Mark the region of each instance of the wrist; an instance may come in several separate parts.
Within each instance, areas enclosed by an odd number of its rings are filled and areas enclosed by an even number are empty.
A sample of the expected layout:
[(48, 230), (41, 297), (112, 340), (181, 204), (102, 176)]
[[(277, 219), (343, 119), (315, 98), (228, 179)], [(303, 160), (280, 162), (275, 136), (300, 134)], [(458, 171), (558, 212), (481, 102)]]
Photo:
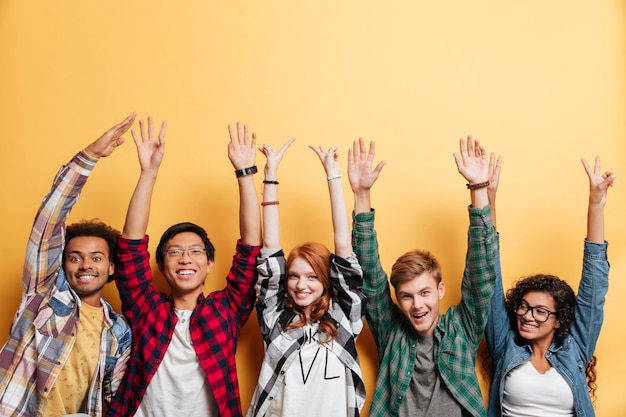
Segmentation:
[(100, 158), (100, 155), (92, 149), (92, 145), (90, 145), (85, 148), (81, 151), (84, 153), (89, 157), (96, 160)]
[(237, 178), (243, 177), (249, 175), (254, 174), (258, 172), (257, 167), (258, 166), (254, 165), (253, 166), (241, 169), (236, 169), (235, 172)]

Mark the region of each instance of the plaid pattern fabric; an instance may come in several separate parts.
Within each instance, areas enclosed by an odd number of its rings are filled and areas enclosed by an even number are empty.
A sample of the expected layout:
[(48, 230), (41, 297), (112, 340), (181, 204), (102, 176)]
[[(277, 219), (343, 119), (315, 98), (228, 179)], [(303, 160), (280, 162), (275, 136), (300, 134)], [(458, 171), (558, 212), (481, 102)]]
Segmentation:
[[(69, 287), (62, 269), (62, 255), (65, 242), (66, 220), (97, 161), (81, 152), (60, 169), (36, 216), (27, 247), (22, 284), (23, 293), (22, 300), (12, 324), (9, 339), (0, 352), (0, 416), (42, 416), (46, 405), (46, 398), (74, 346), (80, 307), (80, 299)], [(130, 349), (130, 330), (123, 318), (112, 311), (111, 307), (102, 300), (105, 312), (97, 368), (89, 388), (84, 412), (97, 417), (101, 417), (103, 400), (110, 401), (120, 382), (125, 369)]]
[[(265, 354), (257, 386), (247, 416), (264, 416), (271, 399), (283, 383), (285, 371), (297, 357), (298, 350), (305, 341), (305, 333), (302, 328), (283, 330), (284, 326), (292, 319), (292, 314), (284, 308), (283, 302), (286, 291), (285, 284), (285, 258), (282, 250), (264, 250), (258, 260), (258, 280), (256, 285), (257, 297), (257, 315), (265, 346)], [(332, 342), (323, 345), (338, 357), (346, 367), (346, 379), (348, 383), (348, 408), (345, 416), (358, 416), (365, 400), (365, 388), (357, 355), (355, 342), (362, 329), (365, 304), (365, 298), (361, 290), (362, 284), (362, 271), (354, 253), (346, 259), (331, 255), (330, 281), (336, 296), (329, 309), (328, 314), (338, 329), (338, 333)], [(270, 257), (265, 255), (274, 252)]]
[[(462, 296), (460, 303), (452, 307), (444, 314), (440, 315), (435, 331), (434, 353), (440, 374), (447, 388), (462, 407), (466, 416), (485, 416), (485, 409), (475, 370), (476, 352), (484, 330), (495, 285), (496, 273), (496, 257), (498, 253), (498, 237), (491, 220), (489, 206), (482, 210), (469, 207), (470, 225), (468, 235), (468, 249), (461, 290)], [(380, 262), (377, 238), (374, 228), (374, 209), (369, 213), (353, 214), (353, 244), (364, 273), (364, 293), (368, 299), (367, 310), (367, 319), (377, 345), (380, 364), (373, 401), (370, 410), (370, 417), (384, 417), (397, 416), (399, 408), (407, 392), (416, 357), (418, 339), (413, 329), (392, 299), (388, 278)]]
[[(132, 240), (120, 238), (118, 252), (118, 276), (116, 281), (121, 297), (124, 312), (133, 331), (133, 346), (128, 371), (116, 396), (109, 409), (107, 416), (132, 416), (136, 412), (149, 384), (164, 356), (175, 329), (177, 319), (171, 298), (157, 291), (152, 285), (152, 275), (148, 250), (148, 237), (140, 240)], [(202, 367), (206, 374), (219, 410), (221, 417), (236, 417), (242, 415), (235, 359), (237, 338), (253, 307), (256, 257), (261, 249), (257, 246), (251, 246), (238, 241), (233, 263), (228, 275), (226, 289), (205, 296), (201, 294), (190, 319), (190, 332), (193, 345)]]

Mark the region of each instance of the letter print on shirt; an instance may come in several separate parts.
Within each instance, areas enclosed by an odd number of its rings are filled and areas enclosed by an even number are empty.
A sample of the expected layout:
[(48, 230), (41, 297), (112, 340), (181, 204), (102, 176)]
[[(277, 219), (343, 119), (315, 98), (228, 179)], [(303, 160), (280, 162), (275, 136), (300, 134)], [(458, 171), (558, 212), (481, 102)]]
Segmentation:
[(298, 351), (300, 370), (302, 378), (302, 383), (306, 385), (313, 369), (316, 369), (316, 374), (320, 374), (319, 369), (322, 365), (322, 359), (319, 354), (322, 350), (323, 362), (323, 373), (321, 373), (324, 380), (336, 379), (341, 377), (341, 372), (344, 372), (343, 366), (338, 359), (326, 346), (319, 343), (318, 325), (305, 327), (305, 340), (301, 349)]

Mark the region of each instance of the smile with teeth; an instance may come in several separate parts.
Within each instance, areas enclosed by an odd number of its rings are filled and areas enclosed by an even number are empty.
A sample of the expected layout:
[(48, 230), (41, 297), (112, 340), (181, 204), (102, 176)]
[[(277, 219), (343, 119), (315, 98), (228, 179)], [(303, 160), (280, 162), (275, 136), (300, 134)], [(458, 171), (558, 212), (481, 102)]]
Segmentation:
[(185, 269), (183, 270), (179, 270), (177, 271), (177, 275), (184, 278), (188, 278), (194, 275), (196, 271), (191, 269)]
[(422, 312), (424, 313), (413, 313), (412, 315), (414, 319), (418, 320), (426, 316), (427, 312)]
[(81, 281), (90, 281), (97, 278), (97, 275), (93, 274), (87, 274), (83, 275), (77, 275), (76, 278)]
[(307, 292), (295, 292), (296, 298), (299, 299), (304, 299), (308, 297), (311, 293)]
[(537, 325), (533, 325), (527, 322), (522, 322), (521, 321), (520, 326), (522, 329), (530, 330), (534, 330), (538, 328), (538, 326)]

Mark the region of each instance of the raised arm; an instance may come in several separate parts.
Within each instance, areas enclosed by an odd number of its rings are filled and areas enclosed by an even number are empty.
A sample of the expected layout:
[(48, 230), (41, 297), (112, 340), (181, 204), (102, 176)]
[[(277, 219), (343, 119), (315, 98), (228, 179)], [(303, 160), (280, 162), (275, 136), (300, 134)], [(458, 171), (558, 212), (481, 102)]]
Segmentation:
[(164, 139), (166, 127), (166, 122), (162, 123), (158, 136), (154, 135), (153, 121), (151, 117), (147, 117), (147, 130), (144, 122), (140, 119), (140, 138), (133, 129), (131, 133), (136, 146), (141, 172), (135, 189), (130, 201), (123, 231), (122, 236), (129, 239), (141, 239), (145, 237), (149, 218), (152, 194), (164, 153), (165, 144)]
[(378, 178), (380, 173), (386, 162), (381, 160), (372, 170), (375, 153), (375, 142), (371, 140), (368, 152), (363, 137), (358, 140), (353, 142), (353, 146), (348, 152), (348, 172), (349, 180), (354, 196), (354, 210), (355, 214), (364, 213), (369, 213), (371, 210), (371, 196), (370, 192), (371, 188)]
[(279, 203), (277, 190), (279, 182), (278, 181), (277, 170), (284, 154), (288, 148), (296, 139), (292, 138), (281, 147), (278, 151), (269, 145), (265, 144), (259, 149), (263, 155), (267, 158), (264, 170), (263, 193), (263, 200), (261, 204), (263, 208), (263, 247), (267, 249), (275, 249), (280, 248), (280, 225), (278, 205)]
[(65, 246), (65, 241), (66, 220), (71, 210), (78, 199), (83, 187), (96, 164), (99, 158), (108, 156), (125, 141), (122, 135), (130, 128), (135, 118), (135, 112), (131, 114), (104, 133), (59, 170), (48, 193), (45, 197), (36, 215), (27, 246), (22, 284), (24, 292), (33, 292), (43, 290), (55, 276), (55, 272), (61, 267), (62, 253)]
[(235, 169), (238, 182), (240, 202), (239, 218), (240, 230), (240, 236), (243, 243), (250, 245), (257, 246), (261, 245), (261, 224), (259, 204), (254, 181), (253, 174), (258, 171), (255, 164), (256, 158), (256, 136), (254, 132), (250, 136), (248, 130), (248, 126), (237, 122), (235, 127), (228, 125), (230, 140), (228, 147), (228, 156)]
[(338, 157), (337, 152), (337, 146), (330, 147), (326, 152), (323, 147), (309, 146), (319, 157), (324, 167), (326, 173), (330, 197), (332, 221), (334, 233), (334, 238), (335, 254), (342, 258), (346, 258), (352, 253), (352, 249), (350, 231), (339, 165), (337, 161)]
[(607, 172), (601, 173), (600, 162), (600, 156), (595, 157), (595, 165), (593, 171), (585, 159), (581, 159), (586, 172), (589, 178), (589, 183), (590, 189), (589, 196), (587, 220), (587, 235), (586, 240), (595, 243), (604, 243), (605, 239), (604, 232), (604, 207), (606, 203), (608, 187), (613, 186), (617, 175), (611, 172)]
[(459, 172), (468, 182), (467, 186), (470, 190), (472, 207), (481, 209), (487, 206), (489, 202), (487, 191), (490, 176), (489, 167), (489, 163), (485, 149), (480, 144), (478, 140), (474, 140), (471, 135), (467, 135), (467, 143), (462, 137), (459, 142), (460, 154), (454, 153), (455, 161)]

